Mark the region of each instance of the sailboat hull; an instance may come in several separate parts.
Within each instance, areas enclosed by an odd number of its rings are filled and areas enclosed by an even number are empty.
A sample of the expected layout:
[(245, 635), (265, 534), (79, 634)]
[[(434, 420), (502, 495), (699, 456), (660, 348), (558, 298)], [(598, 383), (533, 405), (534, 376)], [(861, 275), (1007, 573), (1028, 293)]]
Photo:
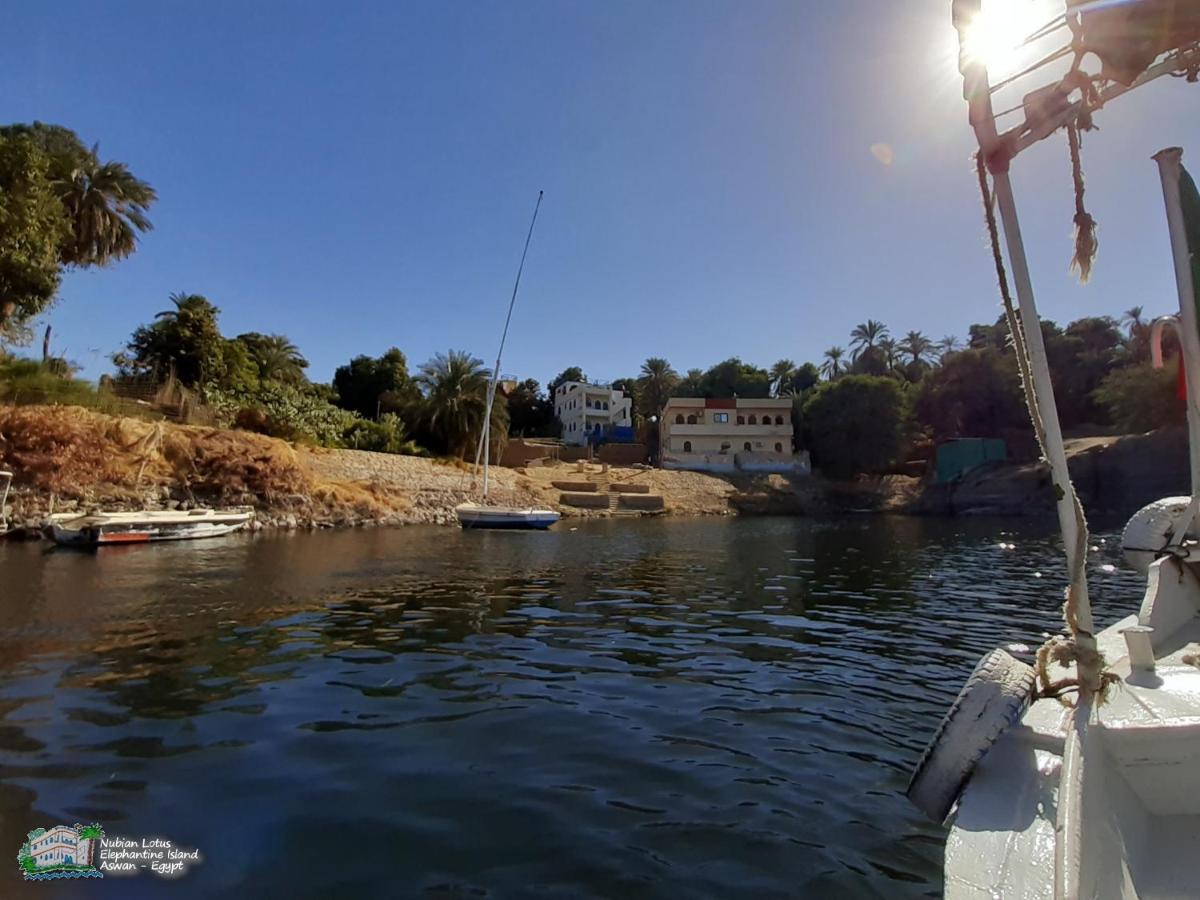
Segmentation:
[(523, 530), (546, 530), (555, 524), (560, 518), (560, 513), (549, 509), (536, 508), (495, 507), (469, 503), (456, 506), (456, 513), (462, 529)]

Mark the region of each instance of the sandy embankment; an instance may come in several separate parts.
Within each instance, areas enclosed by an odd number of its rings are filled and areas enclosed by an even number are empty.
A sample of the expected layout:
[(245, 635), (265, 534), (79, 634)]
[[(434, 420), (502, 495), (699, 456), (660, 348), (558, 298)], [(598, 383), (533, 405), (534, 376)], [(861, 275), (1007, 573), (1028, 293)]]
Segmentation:
[[(308, 449), (254, 433), (113, 417), (76, 407), (36, 407), (0, 408), (0, 467), (15, 474), (9, 519), (16, 526), (36, 527), (53, 511), (178, 507), (182, 505), (253, 506), (262, 525), (288, 527), (455, 522), (453, 506), (472, 496), (470, 468), (442, 461), (349, 450)], [(726, 480), (702, 474), (641, 469), (611, 469), (603, 478), (648, 483), (651, 492), (664, 496), (665, 512), (684, 515), (727, 514), (733, 510), (740, 489)], [(580, 477), (574, 465), (563, 464), (519, 470), (491, 469), (492, 494), (500, 503), (558, 505), (559, 492), (551, 481)], [(586, 514), (564, 507), (565, 515)], [(584, 474), (600, 473), (598, 465)]]

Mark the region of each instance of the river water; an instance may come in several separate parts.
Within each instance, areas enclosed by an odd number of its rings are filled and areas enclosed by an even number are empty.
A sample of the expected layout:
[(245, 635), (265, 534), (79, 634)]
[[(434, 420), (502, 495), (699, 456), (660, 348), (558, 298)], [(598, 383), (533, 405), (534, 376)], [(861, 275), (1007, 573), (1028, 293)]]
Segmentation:
[[(1058, 626), (1062, 563), (1048, 524), (871, 517), (819, 523), (801, 519), (598, 521), (542, 534), (476, 533), (430, 528), (267, 536), (78, 553), (0, 543), (0, 860), (0, 897), (391, 897), (395, 896), (916, 897), (940, 894), (943, 832), (910, 809), (903, 795), (910, 767), (979, 655), (997, 644), (1036, 644)], [(22, 882), (14, 859), (28, 829), (93, 820), (113, 835), (163, 837), (202, 853), (204, 860), (171, 884), (150, 873), (88, 881)], [(1113, 534), (1101, 534), (1092, 564), (1097, 619), (1104, 624), (1136, 608), (1141, 581), (1120, 565)]]

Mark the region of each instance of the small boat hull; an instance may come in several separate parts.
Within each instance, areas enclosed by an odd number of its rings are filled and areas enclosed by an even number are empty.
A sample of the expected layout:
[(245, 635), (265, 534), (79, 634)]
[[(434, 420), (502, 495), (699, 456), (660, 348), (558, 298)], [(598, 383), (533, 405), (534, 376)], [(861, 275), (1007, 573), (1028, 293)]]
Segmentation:
[(491, 507), (476, 504), (463, 504), (455, 508), (462, 529), (521, 530), (546, 530), (555, 524), (561, 517), (558, 512), (543, 508)]
[(48, 536), (61, 546), (89, 547), (198, 539), (224, 536), (244, 528), (253, 516), (251, 512), (218, 512), (211, 510), (196, 510), (182, 513), (171, 512), (121, 513), (84, 516), (53, 516), (47, 527)]

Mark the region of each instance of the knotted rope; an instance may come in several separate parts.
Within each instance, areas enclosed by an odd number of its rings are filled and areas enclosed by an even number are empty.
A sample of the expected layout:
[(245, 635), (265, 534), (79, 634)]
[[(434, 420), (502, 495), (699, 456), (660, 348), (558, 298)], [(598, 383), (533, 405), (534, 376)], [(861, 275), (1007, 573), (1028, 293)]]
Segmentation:
[[(1094, 648), (1094, 636), (1079, 625), (1077, 600), (1073, 594), (1073, 586), (1083, 581), (1089, 535), (1085, 515), (1077, 495), (1072, 492), (1073, 512), (1077, 527), (1076, 545), (1071, 556), (1070, 582), (1065, 591), (1063, 615), (1069, 636), (1055, 636), (1038, 650), (1038, 696), (1061, 697), (1064, 688), (1081, 686), (1080, 678), (1051, 681), (1048, 670), (1050, 659), (1064, 665), (1075, 662), (1078, 671), (1103, 672), (1104, 658)], [(1049, 459), (1045, 427), (1027, 348), (1023, 324), (1012, 299), (1000, 245), (999, 230), (994, 211), (994, 199), (988, 182), (986, 164), (982, 153), (976, 153), (976, 167), (994, 265), (1024, 396), (1037, 441), (1043, 457)], [(1099, 683), (1089, 686), (1103, 703), (1108, 686), (1116, 676), (1106, 673), (1099, 677)], [(1055, 484), (1056, 500), (1061, 500), (1065, 493), (1061, 485)], [(1085, 637), (1086, 644), (1081, 646), (1077, 640)]]
[(1079, 121), (1066, 126), (1066, 130), (1070, 152), (1075, 204), (1074, 224), (1075, 228), (1074, 235), (1075, 249), (1070, 266), (1071, 272), (1077, 272), (1081, 283), (1088, 283), (1098, 248), (1098, 241), (1096, 235), (1096, 222), (1083, 205), (1085, 188), (1080, 159), (1080, 130), (1090, 126), (1090, 122)]

